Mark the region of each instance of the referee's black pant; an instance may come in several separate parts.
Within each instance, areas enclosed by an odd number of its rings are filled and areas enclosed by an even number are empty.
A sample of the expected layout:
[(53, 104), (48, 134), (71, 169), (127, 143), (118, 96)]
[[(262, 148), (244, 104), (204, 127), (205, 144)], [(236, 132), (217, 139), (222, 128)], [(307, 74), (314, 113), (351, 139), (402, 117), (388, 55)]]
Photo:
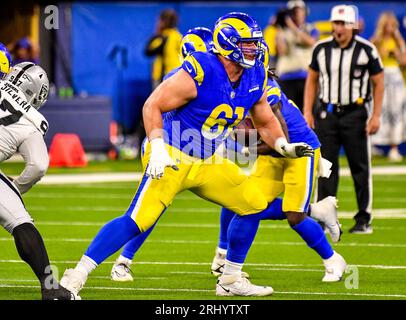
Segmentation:
[(303, 113), (303, 102), (305, 83), (306, 79), (293, 79), (289, 80), (282, 80), (278, 81), (279, 84), (282, 90), (288, 98), (289, 99), (295, 102), (295, 103), (302, 113)]
[(335, 106), (331, 110), (327, 110), (326, 104), (318, 106), (315, 118), (315, 130), (321, 143), (321, 152), (323, 157), (333, 163), (331, 177), (318, 179), (318, 199), (321, 200), (328, 196), (336, 196), (339, 179), (339, 152), (342, 145), (347, 158), (354, 183), (358, 207), (359, 211), (356, 218), (361, 216), (370, 218), (372, 199), (372, 179), (370, 171), (370, 152), (369, 141), (366, 131), (366, 125), (368, 117), (368, 112), (365, 106), (352, 105), (339, 108)]

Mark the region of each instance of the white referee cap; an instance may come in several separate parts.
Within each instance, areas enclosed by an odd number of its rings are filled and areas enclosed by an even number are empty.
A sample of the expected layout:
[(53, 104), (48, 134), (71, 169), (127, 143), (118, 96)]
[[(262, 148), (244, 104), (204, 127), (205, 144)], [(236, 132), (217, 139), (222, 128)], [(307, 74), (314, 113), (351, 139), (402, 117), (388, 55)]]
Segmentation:
[(357, 21), (356, 7), (352, 5), (337, 5), (332, 8), (331, 13), (330, 21), (342, 21), (348, 24), (355, 24)]

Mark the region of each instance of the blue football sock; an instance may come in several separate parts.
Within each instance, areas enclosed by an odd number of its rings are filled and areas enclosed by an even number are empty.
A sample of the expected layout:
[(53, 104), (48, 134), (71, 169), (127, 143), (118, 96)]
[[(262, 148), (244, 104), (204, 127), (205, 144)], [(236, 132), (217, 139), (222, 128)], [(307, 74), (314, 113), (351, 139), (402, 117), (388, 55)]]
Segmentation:
[(133, 260), (135, 254), (139, 249), (145, 241), (155, 226), (155, 225), (151, 227), (146, 231), (142, 233), (137, 235), (136, 237), (127, 242), (122, 251), (121, 255), (130, 260)]
[(223, 207), (221, 211), (220, 222), (220, 235), (219, 240), (218, 247), (222, 249), (227, 250), (228, 246), (228, 237), (227, 237), (229, 225), (232, 219), (236, 214), (232, 211), (228, 209), (224, 208)]
[[(227, 250), (228, 244), (227, 231), (232, 218), (236, 215), (236, 213), (226, 208), (222, 208), (221, 212), (220, 221), (220, 234), (218, 246), (219, 248)], [(286, 215), (282, 210), (282, 199), (276, 198), (273, 202), (269, 204), (267, 208), (260, 212), (260, 220), (282, 220), (286, 219)]]
[[(132, 260), (133, 259), (135, 254), (143, 244), (156, 225), (156, 221), (155, 224), (146, 231), (138, 235), (132, 239), (128, 242), (126, 244), (121, 255), (128, 259)], [(166, 208), (161, 214), (158, 219), (157, 221), (158, 221), (166, 210)]]
[(326, 259), (330, 258), (333, 254), (333, 250), (326, 237), (321, 226), (317, 222), (310, 218), (306, 216), (305, 219), (298, 224), (292, 227), (302, 238), (306, 242), (308, 246), (316, 251), (322, 258), (322, 259)]
[(227, 255), (226, 259), (231, 262), (238, 263), (244, 263), (246, 256), (251, 245), (254, 239), (259, 226), (260, 218), (260, 214), (252, 214), (243, 216), (235, 215), (230, 224), (228, 230), (228, 248)]
[(140, 230), (134, 220), (132, 220), (130, 216), (124, 215), (113, 220), (108, 223), (101, 229), (92, 242), (85, 253), (85, 255), (94, 260), (98, 264), (99, 264), (122, 247), (124, 244), (137, 235), (140, 234)]
[(259, 213), (261, 216), (261, 220), (282, 220), (286, 219), (286, 215), (285, 214), (282, 210), (282, 199), (278, 198), (275, 199), (275, 200), (268, 205), (268, 207)]

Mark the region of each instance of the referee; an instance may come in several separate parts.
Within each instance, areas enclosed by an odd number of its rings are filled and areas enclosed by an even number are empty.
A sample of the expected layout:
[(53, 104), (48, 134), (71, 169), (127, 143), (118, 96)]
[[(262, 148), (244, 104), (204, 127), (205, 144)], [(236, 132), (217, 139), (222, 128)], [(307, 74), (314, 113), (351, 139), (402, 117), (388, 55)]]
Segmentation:
[[(371, 220), (372, 196), (371, 160), (369, 135), (377, 133), (379, 126), (384, 88), (383, 79), (383, 66), (376, 49), (370, 42), (356, 35), (356, 7), (348, 5), (339, 5), (332, 8), (330, 21), (332, 22), (333, 36), (318, 42), (313, 49), (312, 58), (305, 87), (304, 106), (304, 115), (309, 125), (314, 128), (322, 144), (321, 149), (324, 158), (332, 162), (332, 173), (329, 179), (320, 178), (318, 185), (318, 199), (322, 199), (328, 196), (336, 196), (337, 192), (339, 176), (339, 152), (342, 145), (347, 157), (355, 188), (358, 207), (358, 212), (354, 217), (356, 224), (350, 229), (350, 233), (372, 233)], [(313, 116), (313, 107), (317, 92), (319, 99), (316, 110)], [(369, 112), (373, 104), (373, 112)]]

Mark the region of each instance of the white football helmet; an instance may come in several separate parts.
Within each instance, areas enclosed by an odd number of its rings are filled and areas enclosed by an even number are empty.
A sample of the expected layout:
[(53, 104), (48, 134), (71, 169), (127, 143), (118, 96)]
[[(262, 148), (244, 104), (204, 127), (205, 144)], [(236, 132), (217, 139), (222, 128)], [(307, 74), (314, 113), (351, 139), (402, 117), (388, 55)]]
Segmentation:
[(47, 100), (48, 95), (49, 91), (49, 81), (46, 72), (39, 66), (31, 62), (23, 62), (13, 66), (10, 71), (5, 78), (5, 80), (10, 82), (22, 90), (26, 98), (28, 103), (38, 110)]

